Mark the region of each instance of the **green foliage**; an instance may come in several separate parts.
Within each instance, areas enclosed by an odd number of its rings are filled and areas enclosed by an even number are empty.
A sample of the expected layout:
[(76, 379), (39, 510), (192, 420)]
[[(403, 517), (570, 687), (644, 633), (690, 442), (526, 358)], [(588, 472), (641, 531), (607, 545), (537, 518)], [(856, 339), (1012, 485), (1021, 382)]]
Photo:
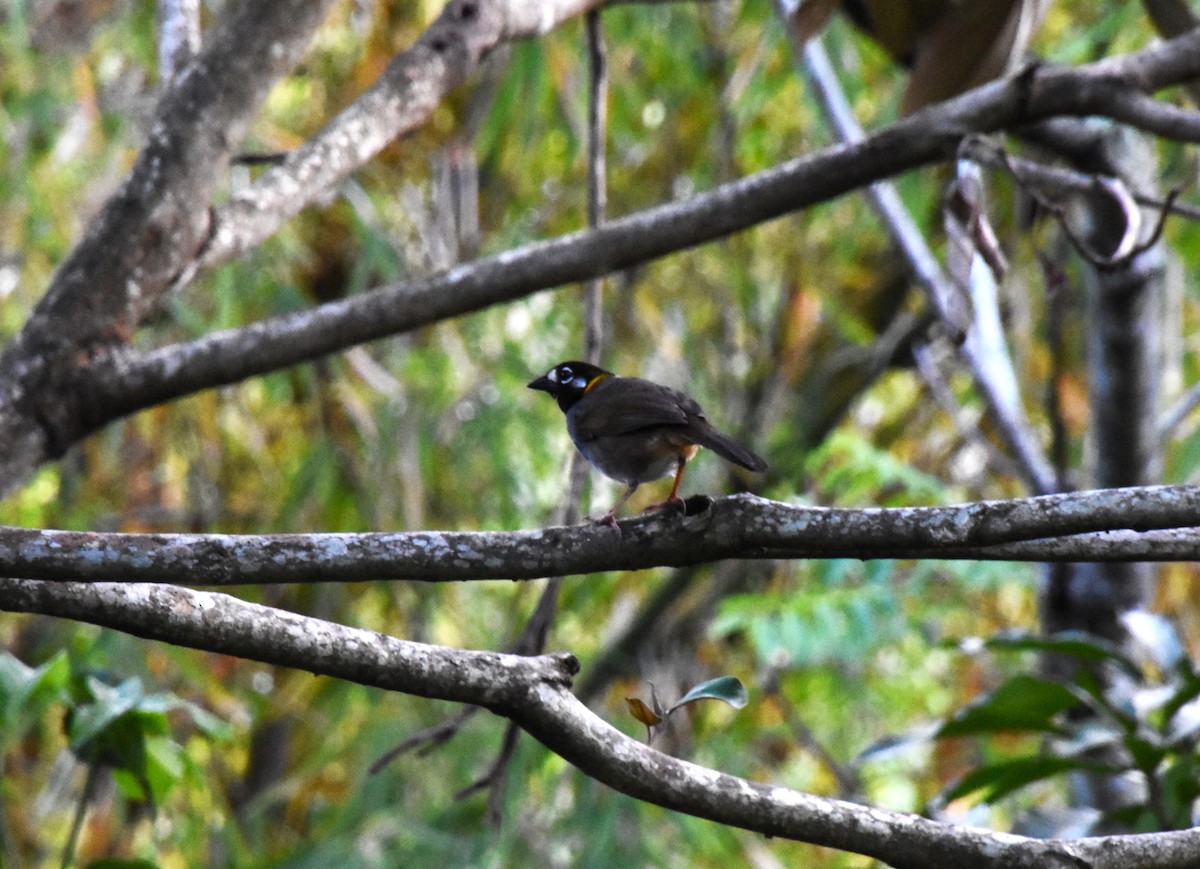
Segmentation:
[(946, 802), (976, 795), (984, 802), (994, 803), (1026, 786), (1044, 781), (1062, 774), (1080, 770), (1099, 773), (1112, 772), (1107, 766), (1069, 757), (1050, 757), (1038, 755), (993, 762), (979, 768), (962, 777), (956, 784), (945, 791), (942, 795)]
[[(232, 732), (227, 724), (195, 704), (168, 692), (145, 693), (140, 677), (121, 678), (111, 672), (78, 665), (67, 652), (61, 651), (34, 669), (7, 652), (0, 655), (0, 763), (15, 768), (25, 740), (32, 738), (43, 744), (52, 744), (60, 734), (66, 748), (88, 769), (88, 782), (76, 798), (81, 813), (96, 794), (91, 782), (102, 770), (111, 772), (121, 795), (132, 803), (147, 803), (152, 809), (165, 804), (173, 789), (182, 782), (194, 788), (204, 777), (196, 758), (197, 743), (187, 744), (178, 737), (180, 730), (194, 730), (195, 737), (212, 743), (228, 741)], [(0, 793), (0, 811), (23, 796), (14, 777), (5, 777)], [(15, 846), (6, 827), (0, 824), (0, 845), (5, 853), (13, 853)], [(88, 865), (154, 865), (151, 861), (94, 861)], [(44, 725), (57, 717), (63, 722), (59, 735)]]
[(108, 767), (126, 775), (118, 775), (117, 780), (127, 797), (159, 805), (171, 787), (182, 778), (187, 757), (183, 745), (171, 738), (168, 712), (182, 710), (204, 735), (213, 739), (229, 738), (228, 727), (203, 709), (173, 695), (161, 693), (145, 694), (141, 679), (134, 677), (118, 681), (106, 673), (96, 674), (84, 671), (72, 675), (74, 701), (66, 713), (65, 724), (70, 750), (83, 762)]
[(60, 652), (37, 668), (29, 667), (7, 652), (0, 655), (0, 756), (4, 753), (29, 730), (40, 725), (52, 707), (63, 702), (66, 698), (70, 670), (67, 654)]
[(895, 640), (906, 626), (892, 580), (895, 563), (884, 559), (863, 564), (847, 560), (814, 562), (811, 571), (815, 585), (801, 594), (792, 591), (735, 595), (723, 600), (712, 630), (717, 637), (745, 631), (761, 663), (784, 661), (789, 666), (815, 666), (857, 661), (882, 645)]
[[(492, 765), (502, 724), (481, 714), (446, 748), (401, 758), (373, 777), (367, 767), (400, 740), (441, 722), (454, 708), (42, 619), (1, 617), (0, 641), (39, 668), (0, 656), (0, 791), (11, 842), (26, 866), (47, 865), (66, 839), (70, 810), (50, 798), (55, 757), (68, 750), (118, 770), (120, 817), (80, 841), (80, 863), (241, 866), (792, 865), (861, 867), (861, 860), (747, 835), (636, 803), (591, 783), (524, 738), (509, 769), (500, 828), (489, 827), (485, 795), (455, 796)], [(221, 532), (534, 527), (560, 516), (570, 446), (558, 410), (523, 389), (529, 378), (581, 350), (581, 312), (576, 290), (563, 287), (283, 372), (191, 397), (107, 427), (0, 505), (0, 521), (32, 527)], [(1044, 780), (1022, 751), (1046, 732), (1073, 733), (1064, 702), (1095, 706), (1132, 768), (1153, 770), (1161, 798), (1132, 822), (1178, 823), (1196, 779), (1187, 676), (1170, 676), (1162, 703), (1143, 715), (1084, 684), (1054, 689), (1026, 676), (953, 720), (976, 734), (937, 742), (893, 739), (891, 752), (863, 749), (964, 708), (993, 677), (988, 666), (949, 653), (940, 639), (1036, 626), (1035, 568), (1009, 564), (922, 564), (850, 559), (748, 567), (736, 581), (721, 567), (697, 570), (650, 628), (636, 658), (594, 706), (603, 717), (634, 730), (622, 700), (652, 678), (674, 697), (716, 673), (738, 674), (756, 699), (734, 715), (677, 716), (671, 749), (726, 771), (821, 793), (839, 793), (836, 779), (752, 675), (771, 670), (808, 731), (834, 758), (857, 758), (868, 799), (919, 811), (961, 767), (938, 753), (995, 734), (956, 794), (1011, 800)], [(710, 454), (690, 466), (684, 489), (718, 495), (749, 484), (774, 498), (825, 504), (914, 505), (1014, 494), (1019, 484), (970, 462), (974, 448), (903, 361), (861, 388), (852, 361), (875, 342), (889, 307), (916, 311), (923, 302), (896, 272), (883, 231), (855, 196), (610, 277), (605, 294), (606, 366), (671, 382), (697, 396), (716, 422), (766, 452), (773, 471), (763, 479), (732, 478)], [(603, 11), (609, 50), (609, 214), (628, 214), (794, 158), (831, 141), (767, 2), (737, 4), (618, 4)], [(22, 2), (0, 11), (0, 334), (13, 335), (136, 152), (155, 92), (153, 4), (119, 5), (82, 44), (46, 46)], [(433, 169), (468, 114), (470, 84), (438, 110), (430, 129), (412, 134), (348, 180), (339, 196), (297, 217), (252, 254), (196, 280), (135, 341), (157, 347), (427, 274), (443, 265)], [(468, 149), (479, 163), (479, 251), (493, 253), (582, 227), (585, 202), (583, 29), (576, 23), (496, 55), (495, 94)], [(537, 602), (538, 584), (472, 583), (419, 587), (365, 583), (351, 587), (238, 589), (241, 596), (404, 637), (473, 648), (506, 649)], [(246, 150), (289, 150), (357, 96), (439, 9), (432, 4), (341, 4), (300, 68), (277, 87)], [(587, 669), (674, 574), (648, 571), (568, 579), (550, 644), (577, 652)], [(1035, 396), (1047, 373), (1038, 273), (1007, 180), (991, 177), (1016, 289), (1005, 303), (1023, 381)], [(1039, 47), (1051, 62), (1078, 62), (1151, 38), (1137, 9), (1075, 2), (1054, 6)], [(841, 23), (829, 40), (855, 108), (869, 127), (894, 117), (904, 73)], [(934, 169), (898, 178), (901, 195), (918, 219), (934, 226), (943, 180)], [(989, 647), (1052, 652), (1127, 671), (1126, 663), (1075, 637), (1038, 647), (1009, 636)], [(1185, 425), (1165, 460), (1172, 479), (1189, 479), (1200, 462), (1200, 435)], [(1200, 228), (1173, 219), (1166, 233), (1184, 263), (1200, 257)], [(1194, 611), (1195, 567), (1181, 567), (1161, 604)], [(1190, 172), (1191, 148), (1162, 145), (1168, 178)], [(1187, 287), (1178, 320), (1181, 335), (1193, 333), (1200, 299)], [(135, 805), (152, 793), (160, 822), (137, 823)], [(592, 481), (591, 512), (612, 502), (608, 482)], [(981, 406), (965, 381), (949, 384), (967, 409)], [(1067, 421), (1076, 449), (1088, 426), (1083, 414)], [(1188, 354), (1178, 380), (1193, 383), (1200, 372)], [(1086, 770), (1083, 753), (1049, 761)], [(54, 805), (42, 821), (31, 814), (36, 798)], [(255, 170), (231, 169), (230, 191)]]
[[(1009, 634), (984, 643), (983, 647), (999, 653), (1024, 652), (1050, 653), (1079, 662), (1072, 683), (1063, 684), (1019, 673), (1004, 680), (987, 695), (950, 718), (937, 730), (936, 738), (999, 737), (1017, 730), (1054, 736), (1033, 754), (992, 759), (960, 778), (939, 796), (939, 803), (974, 796), (986, 803), (997, 803), (1022, 788), (1072, 772), (1133, 775), (1140, 786), (1139, 795), (1105, 818), (1141, 832), (1192, 827), (1193, 807), (1200, 794), (1196, 773), (1200, 760), (1200, 673), (1180, 648), (1166, 621), (1141, 614), (1136, 617), (1147, 659), (1139, 664), (1108, 644), (1079, 633), (1044, 638)], [(1125, 678), (1099, 680), (1096, 666), (1116, 668)]]
[(1026, 730), (1059, 734), (1064, 732), (1055, 722), (1057, 716), (1076, 705), (1077, 699), (1073, 693), (1059, 683), (1022, 674), (1011, 678), (984, 698), (961, 711), (939, 728), (937, 735), (941, 738), (966, 736), (1017, 730)]
[[(831, 493), (838, 503), (847, 504), (875, 503), (879, 506), (910, 506), (945, 503), (950, 499), (946, 486), (935, 477), (873, 444), (852, 429), (842, 429), (832, 434), (821, 447), (810, 454), (808, 470), (819, 490)], [(882, 493), (885, 497), (882, 504), (878, 499)]]
[(655, 734), (665, 727), (672, 714), (684, 707), (702, 700), (719, 700), (736, 709), (742, 709), (749, 701), (749, 695), (743, 683), (734, 676), (723, 676), (700, 683), (692, 687), (678, 700), (669, 706), (664, 706), (659, 699), (653, 682), (650, 686), (651, 702), (647, 704), (639, 698), (626, 698), (630, 713), (647, 728), (647, 742), (653, 740)]

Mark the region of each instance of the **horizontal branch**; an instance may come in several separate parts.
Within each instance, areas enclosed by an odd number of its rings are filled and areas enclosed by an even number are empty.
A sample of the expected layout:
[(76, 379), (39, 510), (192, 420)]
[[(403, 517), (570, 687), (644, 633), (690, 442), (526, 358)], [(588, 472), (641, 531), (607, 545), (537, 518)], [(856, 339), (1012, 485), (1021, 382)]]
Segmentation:
[(571, 693), (571, 680), (580, 667), (573, 655), (557, 654), (527, 658), (491, 652), (460, 650), (412, 642), (238, 600), (226, 595), (159, 585), (64, 584), (5, 578), (0, 581), (0, 600), (5, 610), (60, 616), (108, 627), (148, 639), (290, 667), (384, 689), (484, 706), (511, 720), (583, 772), (622, 793), (676, 811), (765, 834), (870, 855), (890, 865), (950, 869), (968, 865), (982, 869), (1016, 869), (1086, 865), (1095, 869), (1177, 869), (1192, 866), (1200, 841), (1200, 830), (1067, 841), (1033, 839), (938, 823), (925, 818), (811, 795), (773, 785), (750, 781), (670, 757), (627, 736), (596, 716)]
[[(232, 383), (390, 335), (394, 335), (559, 286), (598, 277), (726, 236), (841, 195), (860, 187), (955, 155), (962, 138), (970, 134), (1006, 129), (1057, 116), (1108, 115), (1111, 106), (1127, 106), (1138, 89), (1155, 90), (1200, 76), (1200, 31), (1130, 55), (1076, 68), (1046, 69), (991, 84), (906, 117), (856, 143), (831, 147), (719, 186), (684, 201), (664, 204), (606, 223), (603, 227), (521, 246), (421, 280), (395, 283), (306, 311), (267, 319), (140, 355), (131, 352), (96, 360), (90, 373), (94, 400), (86, 425), (93, 430), (117, 417), (200, 390)], [(1200, 141), (1200, 113), (1183, 111), (1147, 98), (1162, 110), (1152, 123), (1160, 132), (1188, 141)], [(1137, 117), (1149, 124), (1150, 106), (1137, 102)]]
[(792, 506), (744, 494), (711, 501), (702, 495), (689, 500), (690, 516), (667, 511), (622, 521), (620, 537), (605, 525), (590, 524), (510, 532), (415, 531), (390, 533), (250, 535), (97, 533), (0, 527), (0, 576), (62, 581), (169, 582), (182, 585), (224, 586), (237, 584), (401, 580), (438, 582), (492, 579), (519, 579), (696, 564), (731, 558), (880, 558), (1127, 561), (1200, 559), (1200, 486), (1168, 486), (1094, 491), (949, 506), (857, 509)]
[[(255, 246), (308, 204), (320, 199), (339, 181), (368, 162), (391, 141), (425, 124), (443, 99), (477, 70), (488, 54), (502, 44), (542, 35), (589, 10), (602, 6), (606, 0), (539, 0), (535, 3), (506, 0), (452, 0), (412, 46), (396, 56), (376, 82), (320, 132), (216, 211), (214, 241), (203, 254), (206, 267), (224, 261)], [(1089, 107), (1060, 110), (1052, 114), (1103, 114), (1169, 138), (1194, 138), (1200, 131), (1196, 115), (1152, 100), (1147, 93), (1200, 75), (1181, 46), (1159, 54), (1145, 52), (1091, 66), (1083, 86), (1073, 82), (1064, 85), (1074, 103), (1085, 97)], [(1038, 114), (1038, 94), (1032, 88), (1025, 110), (1031, 117)], [(1063, 97), (1063, 87), (1050, 87), (1047, 96)], [(1011, 103), (1009, 109), (1022, 110), (1020, 103)], [(1035, 78), (1048, 73), (1038, 69)]]

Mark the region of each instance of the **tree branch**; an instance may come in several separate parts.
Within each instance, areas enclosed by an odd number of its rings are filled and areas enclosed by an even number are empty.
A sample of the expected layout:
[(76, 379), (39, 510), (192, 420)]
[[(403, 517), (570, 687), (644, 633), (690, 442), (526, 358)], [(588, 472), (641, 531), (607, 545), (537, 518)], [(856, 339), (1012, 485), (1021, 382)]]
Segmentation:
[(602, 0), (452, 0), (412, 46), (396, 56), (374, 84), (315, 135), (245, 189), (234, 194), (229, 203), (214, 214), (214, 239), (204, 253), (200, 267), (209, 267), (242, 254), (275, 232), (283, 222), (326, 194), (335, 184), (369, 161), (389, 143), (424, 124), (444, 98), (476, 71), (490, 52), (504, 43), (539, 36), (601, 4)]
[(704, 496), (690, 498), (688, 517), (668, 511), (622, 521), (620, 538), (607, 526), (590, 524), (508, 532), (417, 532), (255, 535), (97, 533), (0, 527), (0, 576), (63, 581), (169, 581), (190, 585), (221, 586), (238, 584), (399, 580), (437, 582), (491, 579), (520, 579), (697, 564), (727, 558), (912, 558), (988, 560), (1200, 560), (1200, 486), (1163, 486), (1106, 490), (948, 506), (856, 509), (791, 506), (744, 494), (711, 501)]
[(177, 76), (191, 61), (197, 53), (201, 44), (200, 23), (200, 0), (158, 0), (158, 70), (160, 87), (164, 90), (172, 85)]
[(1099, 869), (1181, 869), (1194, 865), (1200, 830), (1065, 841), (1032, 839), (937, 823), (928, 819), (820, 797), (743, 779), (672, 758), (618, 731), (588, 710), (569, 690), (579, 662), (565, 653), (528, 658), (483, 651), (465, 651), (411, 642), (238, 600), (226, 595), (158, 585), (130, 584), (57, 584), (11, 579), (0, 581), (0, 597), (11, 610), (77, 619), (154, 640), (296, 668), (369, 686), (427, 697), (482, 705), (511, 720), (583, 772), (622, 793), (673, 810), (776, 837), (786, 838), (869, 855), (892, 865), (918, 865), (931, 869), (958, 869), (965, 864), (985, 869), (1044, 869), (1048, 866), (1087, 866)]
[[(970, 288), (975, 316), (964, 302), (965, 295), (938, 262), (892, 183), (879, 181), (866, 189), (866, 196), (947, 328), (958, 338), (965, 338), (958, 350), (967, 365), (1027, 486), (1036, 494), (1047, 494), (1055, 490), (1055, 477), (1016, 393), (1016, 378), (999, 323), (995, 292), (985, 293), (973, 282)], [(843, 92), (819, 37), (799, 48), (828, 120), (844, 142), (860, 141), (865, 136)], [(795, 35), (795, 27), (788, 27), (789, 34)]]
[[(1200, 76), (1200, 35), (1199, 31), (1129, 56), (1072, 69), (1051, 69), (990, 84), (948, 102), (922, 110), (858, 142), (826, 149), (720, 186), (682, 202), (669, 203), (607, 222), (604, 226), (509, 250), (422, 280), (392, 284), (304, 312), (268, 319), (141, 355), (131, 354), (96, 361), (91, 368), (89, 389), (96, 397), (87, 426), (91, 431), (125, 414), (203, 389), (231, 383), (374, 340), (527, 296), (533, 292), (604, 275), (712, 240), (841, 195), (875, 181), (955, 155), (964, 135), (1004, 129), (1059, 115), (1107, 114), (1105, 99), (1136, 84), (1153, 90)], [(1200, 113), (1172, 128), (1179, 138), (1200, 142)]]
[(207, 240), (209, 229), (208, 204), (230, 155), (276, 80), (294, 65), (330, 5), (329, 0), (258, 0), (231, 5), (203, 51), (165, 88), (146, 143), (123, 184), (90, 225), (86, 236), (59, 267), (47, 292), (0, 359), (0, 492), (22, 480), (40, 461), (59, 454), (82, 435), (80, 420), (106, 413), (89, 406), (94, 396), (86, 383), (88, 365), (118, 351), (182, 269), (187, 267)]

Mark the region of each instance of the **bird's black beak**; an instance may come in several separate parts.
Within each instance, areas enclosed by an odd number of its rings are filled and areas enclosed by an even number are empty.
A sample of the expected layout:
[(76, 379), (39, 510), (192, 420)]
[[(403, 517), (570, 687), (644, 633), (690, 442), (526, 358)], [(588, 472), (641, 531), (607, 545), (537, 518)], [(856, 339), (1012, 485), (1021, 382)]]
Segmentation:
[(558, 391), (559, 384), (551, 380), (548, 376), (544, 375), (527, 384), (527, 388), (544, 391), (553, 395)]

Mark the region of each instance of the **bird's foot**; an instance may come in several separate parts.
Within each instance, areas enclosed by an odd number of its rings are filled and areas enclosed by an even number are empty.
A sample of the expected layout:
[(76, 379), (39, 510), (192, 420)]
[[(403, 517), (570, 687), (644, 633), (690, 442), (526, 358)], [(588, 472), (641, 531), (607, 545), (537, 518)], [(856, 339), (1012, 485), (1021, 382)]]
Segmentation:
[(614, 511), (609, 513), (597, 520), (593, 520), (596, 525), (607, 525), (619, 536), (623, 535), (616, 519)]
[(687, 507), (685, 501), (676, 494), (666, 500), (649, 506), (643, 510), (643, 513), (671, 508), (674, 508), (680, 515), (687, 515)]

